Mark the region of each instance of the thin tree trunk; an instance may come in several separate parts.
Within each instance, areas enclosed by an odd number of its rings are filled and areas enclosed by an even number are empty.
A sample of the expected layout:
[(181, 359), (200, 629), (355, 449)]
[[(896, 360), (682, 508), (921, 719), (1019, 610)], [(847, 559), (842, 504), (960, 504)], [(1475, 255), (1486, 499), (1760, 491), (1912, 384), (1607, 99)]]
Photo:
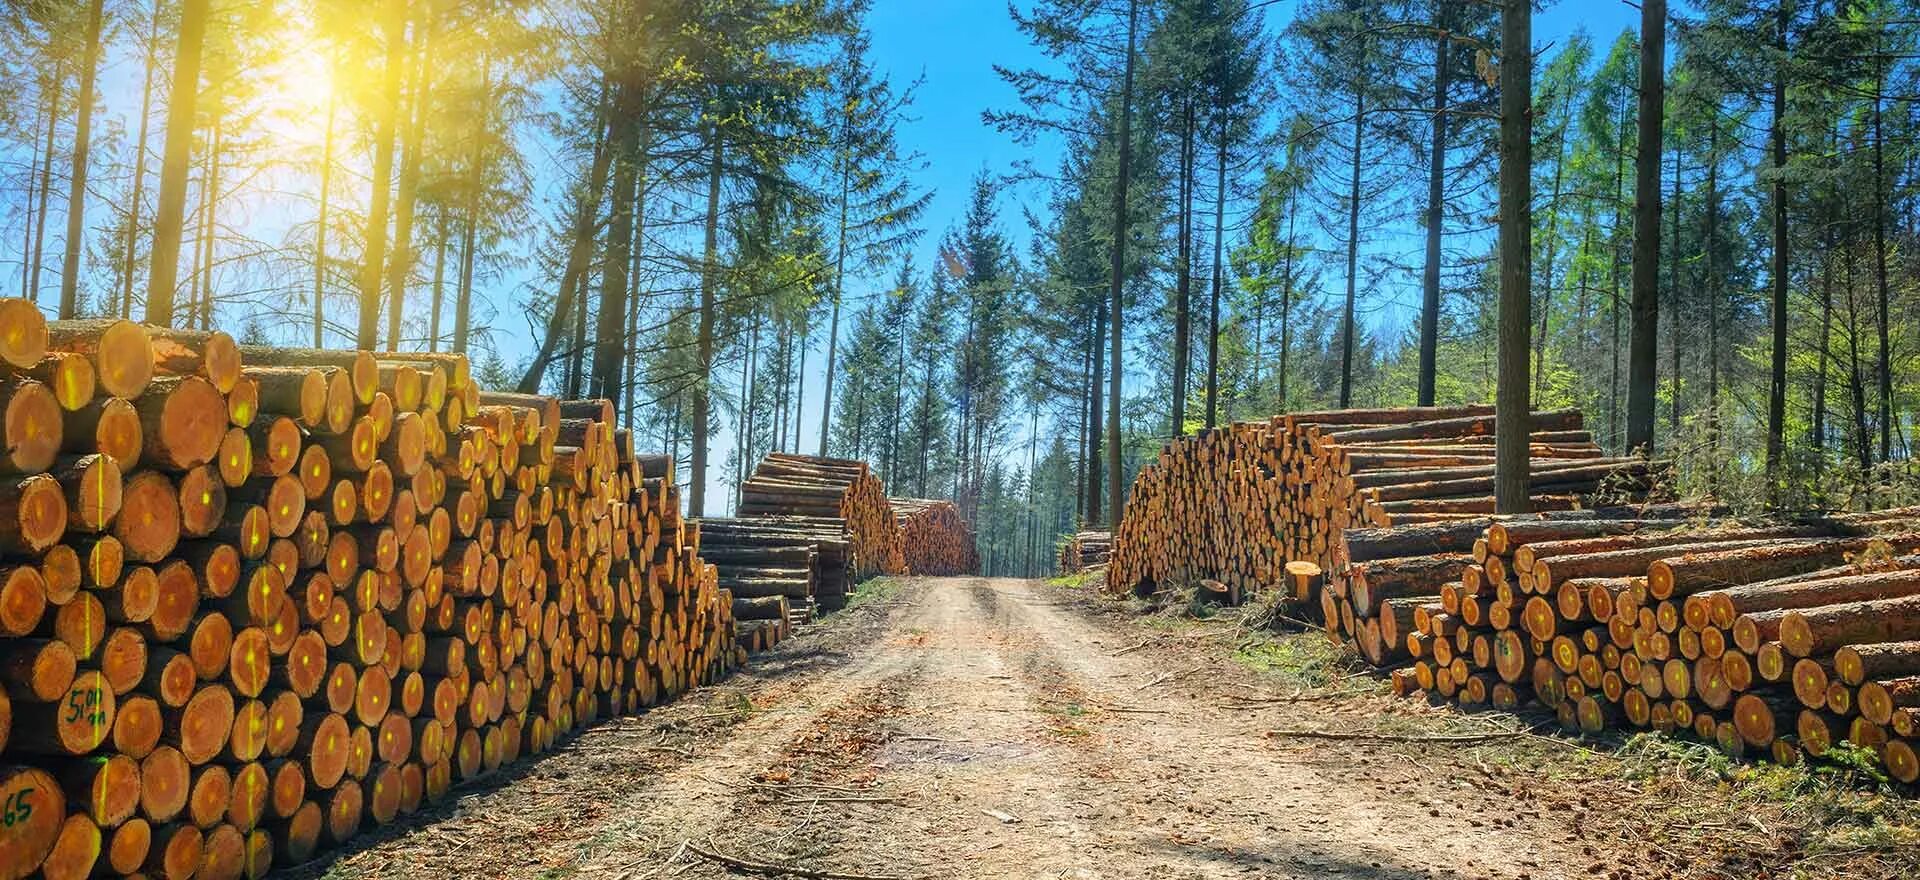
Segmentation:
[(1288, 228), (1281, 285), (1280, 342), (1277, 368), (1279, 409), (1284, 412), (1291, 408), (1288, 398), (1289, 362), (1291, 343), (1291, 311), (1293, 307), (1292, 288), (1294, 281), (1295, 247), (1295, 237), (1298, 212), (1298, 192), (1289, 195)]
[(551, 314), (538, 350), (516, 387), (518, 393), (535, 394), (541, 386), (546, 368), (554, 359), (559, 340), (566, 331), (568, 318), (574, 313), (576, 300), (582, 297), (583, 283), (591, 262), (601, 199), (606, 186), (612, 153), (608, 146), (609, 108), (604, 92), (600, 102), (602, 110), (596, 130), (590, 169), (576, 200), (572, 225), (572, 239)]
[[(1681, 151), (1676, 148), (1674, 158), (1674, 188), (1671, 202), (1673, 218), (1671, 255), (1669, 261), (1669, 282), (1670, 314), (1673, 319), (1669, 321), (1670, 361), (1670, 433), (1678, 434), (1681, 426), (1681, 346), (1677, 318), (1680, 312), (1681, 296), (1680, 271), (1681, 261), (1681, 179), (1683, 171)], [(1636, 277), (1636, 329), (1638, 325), (1638, 289), (1639, 251), (1636, 243), (1635, 269)], [(1630, 378), (1629, 401), (1629, 430), (1632, 430), (1633, 407), (1632, 388)], [(1630, 438), (1630, 449), (1641, 449), (1642, 445), (1633, 443)], [(1652, 453), (1653, 446), (1644, 446), (1647, 455)], [(1636, 223), (1636, 235), (1639, 228)]]
[[(467, 353), (470, 331), (472, 298), (482, 183), (486, 164), (485, 139), (476, 137), (469, 162), (465, 211), (465, 224), (460, 281), (456, 296), (453, 350), (458, 353)], [(483, 56), (479, 109), (479, 127), (484, 129), (486, 124), (486, 111), (491, 93), (491, 56)]]
[(389, 349), (401, 349), (401, 323), (408, 283), (415, 260), (412, 244), (414, 216), (423, 145), (424, 118), (428, 111), (431, 92), (429, 78), (432, 69), (433, 55), (426, 16), (423, 12), (416, 22), (418, 40), (421, 44), (415, 69), (411, 100), (411, 110), (402, 139), (402, 164), (399, 176), (394, 219), (394, 241), (387, 271), (388, 302), (387, 343)]
[(1108, 313), (1103, 302), (1095, 302), (1093, 310), (1094, 331), (1090, 344), (1092, 359), (1090, 386), (1090, 405), (1086, 478), (1085, 523), (1091, 525), (1103, 524), (1102, 510), (1105, 503), (1103, 473), (1103, 447), (1102, 436), (1105, 429), (1103, 418), (1103, 384), (1106, 367), (1106, 333)]
[(199, 280), (200, 290), (197, 300), (200, 330), (206, 331), (212, 328), (213, 273), (215, 266), (215, 248), (218, 232), (216, 221), (219, 196), (220, 158), (224, 137), (220, 127), (224, 119), (217, 104), (209, 124), (212, 134), (205, 163), (204, 196), (204, 215), (201, 222), (203, 255)]
[(382, 273), (386, 257), (387, 230), (392, 193), (395, 137), (400, 109), (400, 92), (405, 50), (407, 0), (387, 0), (389, 11), (385, 29), (387, 36), (384, 82), (374, 129), (374, 154), (371, 181), (371, 196), (363, 247), (363, 265), (360, 278), (360, 305), (356, 345), (362, 349), (376, 349)]
[(1109, 284), (1110, 363), (1107, 438), (1108, 471), (1111, 475), (1108, 485), (1108, 506), (1113, 524), (1118, 525), (1123, 515), (1125, 499), (1121, 437), (1123, 326), (1123, 295), (1125, 276), (1125, 253), (1128, 218), (1127, 200), (1132, 174), (1131, 122), (1134, 96), (1135, 48), (1138, 26), (1139, 0), (1129, 0), (1128, 31), (1121, 98), (1121, 119), (1118, 132), (1119, 152), (1115, 189), (1112, 253)]
[(156, 74), (160, 20), (159, 0), (154, 0), (146, 46), (141, 107), (138, 132), (134, 145), (136, 155), (131, 197), (127, 206), (128, 214), (127, 229), (122, 262), (122, 272), (118, 314), (123, 319), (131, 318), (137, 245), (147, 160), (147, 148), (154, 80)]
[(1843, 265), (1848, 309), (1849, 389), (1852, 399), (1854, 444), (1859, 466), (1862, 487), (1870, 485), (1873, 466), (1872, 442), (1867, 423), (1867, 404), (1859, 346), (1860, 322), (1858, 312), (1859, 297), (1855, 282), (1855, 249), (1850, 240), (1844, 250)]
[(1878, 344), (1877, 357), (1879, 388), (1879, 459), (1883, 462), (1892, 462), (1893, 400), (1891, 367), (1889, 274), (1887, 261), (1886, 222), (1888, 192), (1884, 159), (1884, 139), (1882, 127), (1882, 108), (1886, 76), (1883, 61), (1876, 82), (1872, 111), (1873, 139), (1872, 158), (1874, 174), (1874, 202), (1873, 223)]
[[(1622, 299), (1620, 279), (1623, 272), (1621, 254), (1622, 216), (1620, 196), (1625, 182), (1625, 150), (1615, 150), (1615, 174), (1612, 192), (1614, 204), (1613, 220), (1610, 240), (1612, 263), (1609, 274), (1610, 294), (1611, 352), (1608, 443), (1617, 448), (1622, 441), (1621, 372), (1621, 317), (1625, 304)], [(1623, 141), (1628, 131), (1629, 111), (1626, 101), (1621, 101), (1617, 130)]]
[(427, 347), (429, 352), (438, 352), (441, 339), (441, 317), (444, 300), (444, 273), (449, 233), (447, 227), (447, 219), (445, 209), (436, 211), (435, 256), (433, 275), (431, 283), (432, 299), (429, 317), (429, 329)]
[(1775, 47), (1780, 56), (1774, 76), (1770, 132), (1772, 159), (1775, 172), (1772, 182), (1772, 349), (1765, 466), (1770, 501), (1777, 506), (1781, 500), (1781, 472), (1785, 449), (1785, 411), (1787, 391), (1788, 297), (1790, 254), (1785, 173), (1787, 158), (1785, 126), (1788, 27), (1791, 16), (1790, 4), (1783, 0), (1778, 7)]
[(324, 348), (324, 303), (325, 299), (328, 220), (333, 158), (337, 97), (330, 94), (322, 153), (318, 218), (316, 224), (316, 242), (313, 272), (313, 345), (316, 349)]
[(1178, 175), (1179, 191), (1174, 329), (1170, 411), (1171, 415), (1170, 437), (1179, 437), (1185, 434), (1185, 407), (1189, 382), (1191, 311), (1194, 167), (1195, 113), (1190, 96), (1183, 104)]
[(1441, 271), (1447, 139), (1447, 110), (1450, 80), (1450, 20), (1448, 0), (1438, 0), (1435, 15), (1437, 28), (1432, 122), (1429, 157), (1422, 309), (1420, 319), (1417, 403), (1421, 406), (1433, 406), (1436, 397), (1438, 328), (1441, 299)]
[(51, 172), (55, 157), (54, 149), (64, 92), (65, 63), (63, 58), (56, 62), (50, 84), (48, 119), (43, 157), (39, 165), (39, 174), (35, 230), (31, 259), (27, 295), (38, 302), (40, 294), (40, 278), (43, 266), (44, 247), (49, 214), (52, 183)]
[(93, 104), (104, 11), (104, 0), (90, 0), (88, 5), (86, 39), (79, 90), (75, 136), (72, 157), (59, 317), (69, 319), (77, 316), (77, 296), (80, 267), (81, 242), (84, 234), (84, 214)]
[[(1544, 398), (1544, 381), (1547, 371), (1544, 359), (1555, 288), (1555, 273), (1558, 238), (1558, 224), (1564, 174), (1566, 147), (1566, 125), (1562, 124), (1556, 136), (1557, 142), (1552, 185), (1548, 206), (1549, 216), (1547, 225), (1543, 272), (1544, 278), (1539, 306), (1539, 328), (1534, 349), (1533, 398)], [(1562, 111), (1570, 110), (1572, 90), (1570, 90)]]
[(1351, 147), (1351, 160), (1347, 210), (1346, 285), (1341, 324), (1341, 364), (1339, 409), (1352, 407), (1352, 377), (1357, 285), (1357, 263), (1362, 172), (1362, 149), (1364, 141), (1365, 95), (1356, 80), (1355, 87), (1355, 109)]
[(1706, 417), (1709, 449), (1707, 465), (1709, 491), (1718, 485), (1720, 443), (1719, 396), (1719, 327), (1721, 286), (1715, 266), (1718, 215), (1720, 211), (1717, 170), (1719, 163), (1717, 152), (1719, 115), (1710, 111), (1708, 148), (1706, 155), (1707, 169), (1702, 257), (1708, 326), (1708, 388)]
[(1660, 225), (1661, 207), (1660, 174), (1664, 101), (1666, 0), (1642, 0), (1634, 238), (1626, 447), (1650, 454), (1654, 450), (1653, 433), (1657, 372)]
[(724, 149), (718, 128), (709, 127), (707, 201), (698, 314), (696, 374), (693, 385), (691, 486), (688, 495), (688, 516), (698, 517), (704, 515), (709, 443), (710, 382), (714, 359), (716, 306), (718, 278), (718, 232)]
[(1219, 121), (1220, 129), (1216, 153), (1216, 188), (1211, 292), (1209, 297), (1208, 350), (1208, 369), (1206, 383), (1206, 423), (1208, 428), (1217, 427), (1219, 414), (1220, 303), (1224, 281), (1224, 209), (1227, 198), (1227, 174), (1229, 121), (1224, 99)]
[(820, 437), (817, 454), (823, 457), (827, 455), (833, 402), (841, 305), (844, 292), (845, 268), (848, 246), (848, 218), (851, 177), (849, 146), (842, 144), (839, 159), (841, 164), (838, 195), (837, 248), (831, 310), (829, 341), (826, 358)]
[(1496, 432), (1496, 507), (1499, 513), (1527, 513), (1529, 506), (1529, 437), (1531, 430), (1531, 408), (1529, 398), (1527, 336), (1530, 328), (1531, 240), (1531, 110), (1532, 54), (1530, 0), (1507, 0), (1502, 13), (1500, 84), (1499, 249), (1500, 259), (1499, 336)]
[(634, 217), (637, 206), (634, 194), (646, 157), (646, 133), (641, 130), (642, 98), (637, 83), (623, 83), (615, 93), (617, 110), (612, 134), (613, 172), (613, 202), (594, 348), (592, 393), (595, 397), (617, 401), (625, 344), (624, 333), (633, 247)]
[(809, 351), (809, 336), (808, 319), (803, 317), (801, 331), (799, 337), (799, 363), (796, 375), (796, 390), (792, 421), (793, 439), (792, 447), (796, 453), (802, 448), (801, 435), (803, 431), (806, 365)]

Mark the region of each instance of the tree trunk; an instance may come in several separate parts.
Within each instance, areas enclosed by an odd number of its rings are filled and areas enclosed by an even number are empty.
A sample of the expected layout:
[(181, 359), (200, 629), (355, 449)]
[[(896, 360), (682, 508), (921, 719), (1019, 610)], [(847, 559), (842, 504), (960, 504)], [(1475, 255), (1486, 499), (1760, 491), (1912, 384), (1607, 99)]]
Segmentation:
[(121, 288), (117, 314), (123, 319), (131, 318), (134, 289), (135, 262), (147, 160), (147, 147), (154, 79), (156, 74), (160, 21), (159, 0), (155, 0), (147, 39), (139, 129), (134, 145), (136, 153), (134, 175), (131, 197), (127, 207), (128, 212), (127, 231), (122, 262)]
[(1879, 459), (1883, 462), (1892, 461), (1893, 404), (1889, 307), (1890, 301), (1886, 233), (1886, 203), (1888, 196), (1884, 162), (1882, 119), (1883, 94), (1886, 80), (1884, 62), (1879, 62), (1882, 66), (1876, 80), (1872, 111), (1873, 139), (1872, 158), (1874, 173), (1874, 200), (1873, 223), (1878, 342), (1877, 359), (1879, 386)]
[(410, 112), (402, 140), (402, 167), (399, 175), (394, 218), (394, 241), (388, 269), (387, 347), (391, 350), (401, 350), (401, 319), (405, 303), (405, 295), (415, 259), (412, 247), (415, 206), (423, 144), (424, 117), (428, 111), (431, 90), (429, 82), (433, 58), (424, 12), (416, 23), (418, 37), (421, 47), (415, 69)]
[(830, 431), (837, 357), (837, 345), (842, 299), (844, 291), (845, 269), (848, 245), (848, 204), (851, 174), (849, 148), (843, 144), (839, 160), (841, 164), (840, 173), (838, 207), (838, 239), (830, 319), (829, 344), (826, 354), (826, 360), (820, 435), (817, 454), (823, 458), (828, 455), (828, 440)]
[(1658, 275), (1661, 203), (1660, 176), (1664, 100), (1666, 0), (1642, 0), (1638, 139), (1636, 165), (1634, 239), (1626, 448), (1651, 453), (1653, 448), (1654, 407), (1657, 376)]
[(1499, 513), (1524, 513), (1528, 511), (1531, 417), (1528, 376), (1527, 339), (1530, 327), (1531, 239), (1531, 96), (1532, 74), (1531, 7), (1529, 0), (1507, 0), (1502, 13), (1500, 76), (1500, 118), (1499, 220), (1500, 286), (1496, 440), (1496, 505)]
[(1439, 32), (1436, 38), (1435, 74), (1433, 90), (1433, 113), (1429, 158), (1422, 310), (1420, 318), (1418, 392), (1418, 406), (1433, 406), (1436, 396), (1438, 325), (1441, 297), (1442, 230), (1444, 218), (1444, 191), (1446, 164), (1448, 87), (1450, 83), (1449, 0), (1436, 2), (1436, 26)]
[[(469, 189), (466, 194), (460, 277), (456, 295), (453, 349), (456, 353), (467, 353), (470, 330), (472, 293), (477, 245), (477, 230), (480, 207), (480, 193), (486, 160), (483, 138), (475, 138), (467, 172)], [(485, 97), (491, 95), (491, 57), (483, 57), (480, 93)], [(480, 107), (481, 127), (485, 126), (485, 112), (488, 102), (483, 100)]]
[(1719, 161), (1717, 150), (1719, 116), (1714, 112), (1709, 120), (1709, 138), (1706, 156), (1707, 169), (1702, 250), (1702, 261), (1707, 314), (1707, 358), (1708, 388), (1706, 413), (1709, 453), (1707, 461), (1709, 491), (1716, 487), (1719, 468), (1720, 439), (1719, 408), (1719, 326), (1721, 286), (1715, 263), (1718, 226), (1717, 222), (1720, 209), (1717, 172)]
[(1362, 154), (1365, 113), (1365, 96), (1356, 80), (1350, 177), (1348, 193), (1346, 259), (1347, 279), (1341, 323), (1341, 364), (1339, 408), (1346, 409), (1352, 406), (1351, 392), (1357, 282), (1357, 262), (1362, 171)]
[(332, 170), (337, 97), (330, 95), (322, 152), (318, 217), (316, 223), (316, 242), (313, 271), (313, 348), (324, 348), (324, 297), (326, 282), (326, 247)]
[(718, 232), (724, 149), (717, 126), (709, 127), (707, 201), (698, 313), (696, 374), (693, 383), (691, 484), (688, 495), (688, 516), (696, 517), (704, 515), (707, 474), (711, 393), (709, 384), (714, 363), (716, 298), (718, 281)]
[(1843, 263), (1848, 311), (1849, 387), (1853, 411), (1854, 444), (1863, 488), (1870, 480), (1873, 467), (1873, 452), (1867, 424), (1867, 403), (1859, 345), (1860, 323), (1858, 312), (1859, 296), (1855, 282), (1855, 250), (1850, 241), (1843, 251)]
[(387, 0), (388, 14), (385, 28), (387, 36), (384, 80), (374, 127), (374, 146), (370, 206), (363, 243), (363, 264), (360, 280), (360, 305), (356, 345), (368, 351), (377, 348), (377, 339), (382, 271), (385, 264), (388, 217), (392, 193), (395, 131), (400, 110), (400, 90), (405, 49), (407, 0)]
[[(1558, 223), (1564, 175), (1566, 144), (1566, 127), (1563, 123), (1556, 137), (1556, 153), (1554, 163), (1553, 181), (1548, 204), (1549, 212), (1544, 259), (1544, 280), (1539, 308), (1539, 328), (1534, 350), (1533, 398), (1544, 397), (1544, 378), (1547, 372), (1544, 360), (1555, 285), (1555, 272), (1558, 237)], [(1565, 109), (1570, 109), (1572, 94), (1570, 89)]]
[[(435, 230), (435, 257), (431, 287), (432, 291), (427, 346), (428, 352), (438, 352), (441, 336), (441, 317), (444, 301), (444, 274), (449, 233), (447, 227), (446, 210), (442, 208), (436, 212)], [(533, 393), (520, 388), (521, 393)]]
[(1123, 326), (1123, 295), (1125, 276), (1125, 246), (1128, 224), (1127, 197), (1132, 174), (1131, 126), (1139, 0), (1129, 0), (1128, 31), (1121, 98), (1121, 120), (1118, 132), (1119, 148), (1113, 223), (1113, 248), (1110, 268), (1109, 295), (1110, 364), (1107, 433), (1108, 470), (1111, 475), (1108, 486), (1108, 505), (1114, 524), (1121, 521), (1125, 500), (1121, 437)]
[(1219, 121), (1220, 129), (1216, 153), (1216, 187), (1211, 291), (1209, 298), (1208, 347), (1208, 369), (1206, 383), (1206, 424), (1209, 429), (1217, 427), (1219, 418), (1219, 403), (1218, 398), (1220, 342), (1220, 302), (1224, 280), (1224, 209), (1227, 198), (1227, 173), (1229, 121), (1224, 99)]
[(1103, 383), (1106, 366), (1106, 333), (1108, 313), (1104, 302), (1096, 302), (1093, 309), (1094, 327), (1091, 342), (1092, 369), (1089, 389), (1090, 399), (1088, 442), (1088, 464), (1086, 472), (1085, 524), (1103, 523), (1102, 511), (1105, 503), (1103, 473), (1103, 446), (1102, 437), (1105, 427), (1103, 416)]
[(1768, 407), (1765, 467), (1770, 502), (1777, 506), (1781, 500), (1780, 471), (1784, 456), (1788, 329), (1787, 320), (1788, 290), (1790, 265), (1787, 194), (1784, 176), (1787, 160), (1785, 132), (1787, 35), (1791, 14), (1789, 3), (1782, 0), (1778, 9), (1774, 49), (1780, 54), (1774, 76), (1770, 133), (1772, 161), (1775, 172), (1771, 187), (1773, 248), (1772, 263), (1772, 336), (1771, 377)]
[[(1670, 312), (1673, 319), (1669, 322), (1670, 360), (1669, 388), (1670, 392), (1670, 432), (1678, 434), (1681, 424), (1681, 345), (1677, 318), (1680, 313), (1681, 295), (1680, 273), (1681, 259), (1681, 179), (1683, 171), (1681, 150), (1674, 150), (1674, 189), (1671, 203), (1673, 210), (1672, 234), (1673, 238), (1669, 259), (1668, 288)], [(1629, 408), (1631, 421), (1632, 398), (1630, 388)], [(1652, 447), (1647, 447), (1647, 454), (1651, 455)], [(1630, 445), (1630, 450), (1640, 448)]]
[(38, 303), (52, 184), (51, 171), (55, 156), (54, 148), (64, 93), (65, 58), (56, 61), (50, 83), (48, 115), (44, 152), (39, 165), (39, 179), (37, 185), (37, 206), (33, 209), (38, 221), (30, 224), (35, 228), (26, 295)]
[[(1610, 241), (1612, 260), (1609, 275), (1610, 294), (1611, 354), (1609, 391), (1608, 440), (1612, 448), (1619, 449), (1623, 441), (1621, 411), (1621, 317), (1624, 306), (1621, 295), (1622, 264), (1620, 243), (1622, 224), (1619, 198), (1625, 182), (1625, 150), (1616, 150), (1615, 155), (1615, 172), (1612, 194), (1615, 206)], [(1624, 140), (1629, 120), (1626, 102), (1622, 101), (1620, 117), (1617, 123), (1618, 135)]]
[(638, 84), (624, 83), (617, 88), (611, 147), (613, 158), (613, 200), (594, 348), (591, 396), (617, 401), (626, 341), (624, 335), (637, 204), (634, 195), (647, 147), (639, 121), (645, 115)]
[(1277, 398), (1279, 411), (1289, 410), (1288, 390), (1291, 318), (1295, 254), (1295, 237), (1298, 209), (1298, 192), (1289, 195), (1288, 229), (1282, 275), (1280, 325), (1280, 339), (1277, 368), (1278, 379)]
[(105, 0), (89, 0), (87, 16), (86, 42), (80, 79), (75, 136), (72, 157), (59, 317), (66, 320), (77, 317), (77, 288), (79, 279), (81, 244), (84, 233), (84, 214), (92, 116)]
[(1178, 175), (1179, 197), (1177, 232), (1176, 274), (1170, 410), (1171, 414), (1170, 437), (1184, 436), (1185, 407), (1189, 377), (1191, 317), (1193, 194), (1195, 154), (1194, 145), (1194, 110), (1190, 96), (1183, 104), (1180, 135)]

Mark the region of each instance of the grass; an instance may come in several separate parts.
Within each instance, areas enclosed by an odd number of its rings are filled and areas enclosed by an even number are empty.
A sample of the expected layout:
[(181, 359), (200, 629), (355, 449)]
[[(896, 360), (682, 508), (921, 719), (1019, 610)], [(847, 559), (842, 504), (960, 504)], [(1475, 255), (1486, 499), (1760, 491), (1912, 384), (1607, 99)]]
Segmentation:
[[(1352, 654), (1344, 648), (1334, 645), (1323, 634), (1307, 632), (1285, 634), (1257, 631), (1240, 642), (1231, 655), (1235, 662), (1257, 673), (1268, 682), (1292, 691), (1317, 691), (1348, 682), (1368, 683), (1370, 679), (1356, 678), (1361, 672)], [(1374, 692), (1378, 689), (1369, 685), (1352, 691), (1356, 695)]]
[(850, 611), (862, 606), (890, 600), (903, 588), (905, 581), (901, 578), (890, 576), (879, 576), (871, 579), (856, 586), (854, 590), (848, 597), (843, 610)]
[(1104, 581), (1105, 575), (1104, 570), (1091, 570), (1048, 578), (1046, 582), (1048, 586), (1052, 587), (1076, 590), (1097, 590)]

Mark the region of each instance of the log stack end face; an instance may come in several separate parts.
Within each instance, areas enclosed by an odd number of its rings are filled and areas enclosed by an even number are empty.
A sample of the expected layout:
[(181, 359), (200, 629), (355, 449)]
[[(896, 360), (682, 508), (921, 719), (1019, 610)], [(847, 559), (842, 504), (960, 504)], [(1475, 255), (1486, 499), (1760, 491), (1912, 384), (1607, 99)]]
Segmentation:
[[(680, 521), (677, 490), (611, 421), (611, 404), (480, 392), (460, 356), (240, 347), (224, 333), (160, 329), (117, 320), (47, 322), (29, 301), (0, 299), (0, 720), (0, 876), (256, 875), (443, 797), (455, 781), (485, 774), (598, 717), (634, 711), (721, 676), (741, 660), (732, 598), (696, 553), (697, 534)], [(556, 457), (562, 425), (591, 455)]]

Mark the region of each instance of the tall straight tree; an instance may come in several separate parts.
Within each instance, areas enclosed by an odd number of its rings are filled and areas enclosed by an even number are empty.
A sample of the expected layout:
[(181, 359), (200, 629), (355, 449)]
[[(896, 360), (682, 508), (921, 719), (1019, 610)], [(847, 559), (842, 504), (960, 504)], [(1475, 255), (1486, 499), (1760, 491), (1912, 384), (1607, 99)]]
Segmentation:
[(199, 87), (200, 64), (209, 13), (210, 0), (181, 0), (179, 24), (168, 107), (159, 192), (155, 218), (145, 319), (145, 323), (166, 327), (173, 326), (178, 267), (185, 222), (185, 207)]
[(76, 317), (82, 239), (84, 234), (84, 214), (92, 119), (95, 100), (95, 85), (103, 26), (104, 0), (88, 0), (74, 142), (72, 153), (59, 316), (64, 319)]
[(1666, 0), (1641, 0), (1641, 51), (1639, 73), (1638, 134), (1636, 151), (1632, 283), (1626, 448), (1650, 454), (1654, 449), (1653, 432), (1657, 376), (1661, 205), (1662, 130), (1664, 105)]
[(1773, 47), (1778, 56), (1775, 60), (1769, 133), (1772, 169), (1771, 202), (1772, 227), (1771, 306), (1772, 336), (1765, 459), (1765, 471), (1770, 501), (1777, 503), (1781, 496), (1780, 471), (1784, 461), (1787, 384), (1788, 330), (1787, 312), (1789, 287), (1790, 251), (1786, 176), (1787, 172), (1786, 107), (1788, 68), (1788, 33), (1793, 15), (1790, 0), (1778, 0)]
[(1116, 136), (1119, 152), (1117, 178), (1114, 187), (1110, 273), (1108, 296), (1110, 342), (1109, 381), (1110, 385), (1107, 406), (1107, 457), (1109, 521), (1116, 525), (1122, 521), (1125, 498), (1124, 471), (1121, 426), (1123, 335), (1123, 299), (1126, 264), (1126, 240), (1129, 223), (1128, 192), (1132, 178), (1132, 123), (1135, 76), (1135, 50), (1138, 31), (1139, 0), (1129, 0), (1127, 32), (1120, 103), (1120, 122)]
[(869, 36), (861, 30), (843, 37), (840, 59), (826, 95), (831, 103), (832, 196), (836, 220), (836, 247), (819, 452), (826, 455), (833, 410), (841, 309), (848, 271), (867, 272), (891, 259), (920, 236), (918, 224), (933, 193), (916, 191), (906, 174), (917, 166), (916, 157), (901, 153), (894, 130), (913, 97), (913, 87), (896, 93), (888, 78), (876, 75), (868, 58)]
[(374, 143), (370, 206), (366, 221), (360, 280), (360, 303), (356, 345), (362, 349), (376, 349), (379, 326), (380, 304), (393, 173), (396, 130), (401, 109), (400, 95), (407, 36), (407, 0), (385, 0), (387, 13), (385, 19), (386, 56), (381, 93), (375, 100)]
[(1528, 347), (1531, 318), (1531, 205), (1532, 75), (1531, 0), (1504, 0), (1499, 67), (1500, 99), (1499, 233), (1500, 271), (1496, 408), (1496, 455), (1495, 504), (1498, 513), (1527, 513), (1529, 506), (1531, 408), (1528, 375)]
[(1451, 0), (1434, 0), (1435, 67), (1432, 97), (1431, 137), (1428, 161), (1428, 182), (1421, 312), (1419, 323), (1419, 359), (1416, 397), (1418, 406), (1433, 406), (1436, 398), (1439, 314), (1441, 305), (1441, 271), (1448, 136), (1448, 102), (1451, 79), (1452, 36), (1449, 30), (1451, 22)]

